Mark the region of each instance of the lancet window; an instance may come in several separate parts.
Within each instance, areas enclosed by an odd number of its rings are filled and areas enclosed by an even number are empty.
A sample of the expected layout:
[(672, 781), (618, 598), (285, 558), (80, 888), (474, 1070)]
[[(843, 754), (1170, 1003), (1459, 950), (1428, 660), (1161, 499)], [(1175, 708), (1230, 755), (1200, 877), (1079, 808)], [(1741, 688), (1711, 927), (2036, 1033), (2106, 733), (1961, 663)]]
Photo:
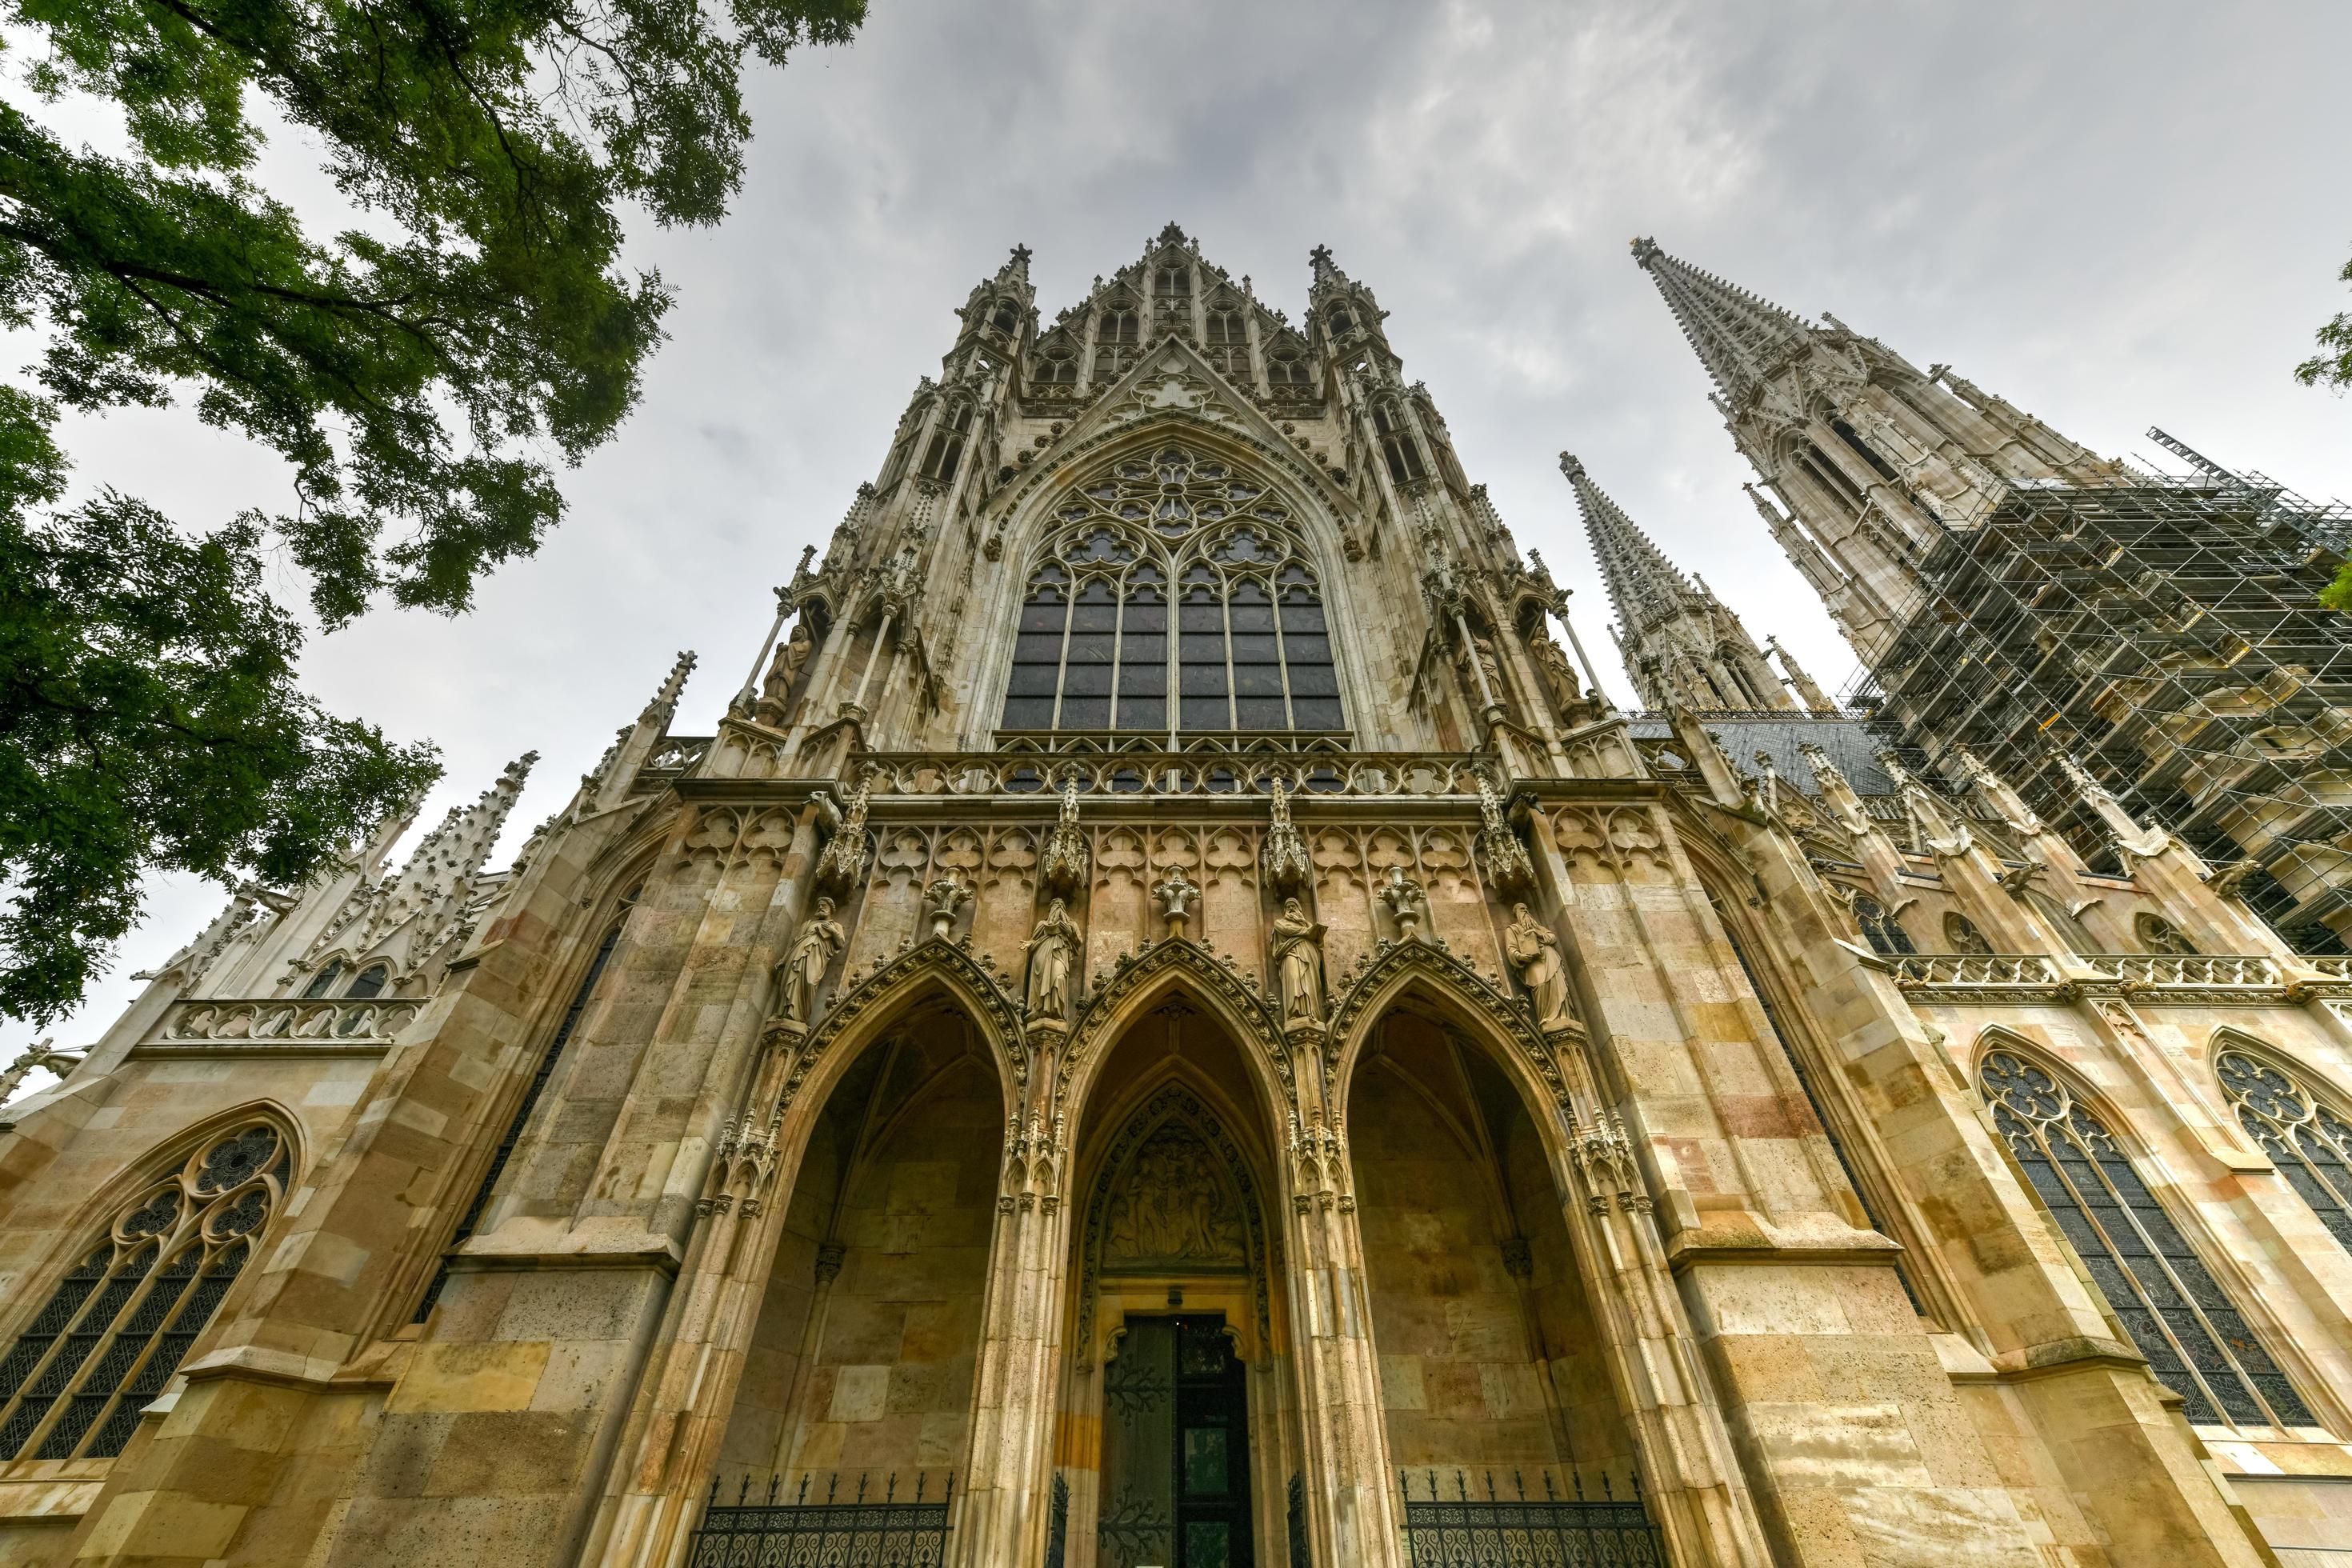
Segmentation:
[(1834, 432), (1883, 479), (1891, 481), (1897, 481), (1898, 474), (1875, 450), (1864, 441), (1853, 426), (1842, 418), (1833, 418), (1829, 422)]
[(1178, 299), (1190, 297), (1191, 291), (1190, 268), (1180, 264), (1169, 264), (1157, 268), (1155, 279), (1155, 294), (1161, 299)]
[(944, 412), (926, 450), (921, 469), (923, 477), (943, 484), (952, 480), (973, 422), (973, 409), (970, 402), (958, 402)]
[(1208, 312), (1205, 322), (1205, 355), (1213, 365), (1229, 376), (1246, 381), (1250, 377), (1245, 324), (1242, 312), (1228, 300), (1219, 300)]
[(1066, 339), (1058, 339), (1045, 347), (1035, 361), (1034, 380), (1039, 385), (1074, 385), (1077, 380), (1078, 362), (1076, 352)]
[(1401, 484), (1426, 478), (1426, 469), (1418, 447), (1401, 412), (1393, 403), (1383, 402), (1376, 405), (1374, 411), (1375, 428), (1391, 479)]
[(134, 1433), (141, 1411), (159, 1396), (249, 1258), (256, 1238), (281, 1205), (291, 1173), (290, 1145), (275, 1124), (255, 1120), (211, 1138), (165, 1175), (118, 1206), (51, 1293), (0, 1364), (0, 1456), (16, 1460), (117, 1457)]
[[(595, 993), (596, 987), (624, 932), (627, 916), (642, 889), (636, 886), (624, 895), (557, 1027), (549, 1041), (466, 1210), (451, 1236), (446, 1252), (453, 1252), (474, 1235), (539, 1100)], [(446, 1255), (419, 1301), (412, 1321), (421, 1324), (428, 1319), (450, 1277)]]
[(2225, 1049), (2216, 1053), (2215, 1072), (2245, 1130), (2270, 1156), (2278, 1170), (2342, 1246), (2352, 1251), (2352, 1125), (2297, 1076), (2239, 1050)]
[(1122, 303), (1107, 309), (1100, 319), (1097, 337), (1097, 356), (1094, 368), (1094, 379), (1098, 382), (1109, 380), (1123, 373), (1132, 362), (1139, 337), (1138, 315), (1133, 308)]
[(1017, 309), (1011, 300), (998, 301), (992, 315), (990, 323), (993, 329), (1008, 337), (1018, 336), (1019, 318)]
[(1111, 730), (1145, 731), (1336, 731), (1345, 727), (1329, 636), (1317, 577), (1284, 508), (1261, 481), (1222, 460), (1171, 442), (1150, 455), (1120, 460), (1073, 490), (1056, 513), (1060, 525), (1032, 569), (1003, 712), (1005, 730)]
[(1999, 1130), (2025, 1174), (2157, 1377), (2180, 1395), (2192, 1423), (2287, 1427), (2314, 1424), (2310, 1411), (2102, 1122), (2052, 1074), (2011, 1050), (1989, 1052), (1979, 1069), (1979, 1087)]
[(1297, 394), (1311, 393), (1314, 384), (1313, 369), (1302, 353), (1294, 347), (1286, 345), (1277, 349), (1270, 355), (1268, 364), (1269, 381), (1278, 394), (1286, 390)]

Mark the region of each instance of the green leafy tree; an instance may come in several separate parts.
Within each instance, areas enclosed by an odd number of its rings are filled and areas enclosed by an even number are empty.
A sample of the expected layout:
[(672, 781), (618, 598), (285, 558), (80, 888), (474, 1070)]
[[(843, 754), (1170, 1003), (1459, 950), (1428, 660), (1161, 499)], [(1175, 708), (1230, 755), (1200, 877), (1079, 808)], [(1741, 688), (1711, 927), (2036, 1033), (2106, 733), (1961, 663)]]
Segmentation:
[[(39, 1020), (66, 1009), (137, 914), (139, 876), (162, 868), (287, 885), (315, 873), (355, 830), (434, 776), (431, 752), (324, 712), (292, 682), (304, 627), (262, 590), (265, 552), (278, 552), (306, 573), (312, 612), (331, 630), (381, 602), (457, 613), (485, 570), (532, 551), (563, 510), (553, 473), (608, 438), (631, 407), (671, 296), (657, 275), (622, 267), (622, 215), (634, 205), (665, 226), (716, 223), (739, 187), (750, 127), (740, 90), (747, 54), (779, 64), (795, 46), (845, 41), (864, 16), (857, 0), (0, 0), (22, 99), (111, 106), (129, 153), (69, 146), (18, 103), (0, 101), (0, 323), (37, 334), (38, 394), (9, 390), (0, 410), (0, 1011)], [(165, 405), (183, 395), (204, 420), (273, 448), (292, 472), (289, 501), (195, 536), (115, 491), (58, 513), (68, 476), (50, 433), (60, 411)], [(343, 233), (319, 235), (256, 180), (266, 119), (315, 147), (354, 217)]]
[[(2296, 366), (2296, 378), (2307, 385), (2326, 385), (2340, 391), (2352, 386), (2352, 312), (2340, 312), (2320, 329), (2315, 337), (2321, 351)], [(2352, 284), (2352, 261), (2348, 261), (2337, 275), (2341, 280)]]
[[(2305, 385), (2325, 385), (2339, 391), (2352, 388), (2352, 312), (2340, 312), (2320, 329), (2315, 337), (2322, 351), (2297, 365), (2295, 374)], [(2352, 562), (2340, 568), (2335, 581), (2319, 595), (2321, 603), (2339, 611), (2352, 614)], [(2347, 262), (2338, 276), (2343, 280), (2352, 284), (2352, 262)]]

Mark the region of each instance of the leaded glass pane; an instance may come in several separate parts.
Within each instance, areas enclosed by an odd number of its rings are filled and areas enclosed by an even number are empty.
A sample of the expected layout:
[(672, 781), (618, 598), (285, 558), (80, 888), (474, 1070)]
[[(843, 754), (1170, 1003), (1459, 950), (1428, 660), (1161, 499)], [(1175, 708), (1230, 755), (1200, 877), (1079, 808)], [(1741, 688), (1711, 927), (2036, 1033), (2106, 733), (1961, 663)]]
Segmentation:
[(2078, 1102), (2053, 1075), (2010, 1051), (1990, 1052), (1979, 1072), (1979, 1088), (1992, 1110), (1994, 1125), (2134, 1344), (2147, 1358), (2152, 1373), (2180, 1394), (2191, 1422), (2259, 1426), (2310, 1425), (2310, 1411), (2100, 1120)]
[(275, 1126), (255, 1122), (235, 1128), (194, 1151), (159, 1189), (141, 1191), (108, 1216), (102, 1239), (68, 1271), (0, 1365), (0, 1458), (61, 1459), (117, 1455), (214, 1312), (246, 1254), (244, 1237), (257, 1231), (274, 1211), (290, 1171), (285, 1138)]
[[(1004, 725), (1011, 729), (1110, 727), (1115, 710), (1118, 729), (1166, 730), (1170, 662), (1177, 664), (1178, 717), (1185, 730), (1340, 728), (1343, 722), (1324, 612), (1285, 504), (1266, 485), (1178, 441), (1117, 460), (1066, 491), (1053, 515), (1060, 528), (1034, 568), (1005, 695)], [(1165, 595), (1171, 581), (1181, 588), (1177, 623), (1171, 628)], [(1107, 684), (1088, 670), (1115, 666), (1118, 673)], [(1060, 595), (1074, 584), (1073, 601), (1066, 610)]]
[(2225, 1049), (2215, 1056), (2215, 1073), (2247, 1131), (2273, 1160), (2279, 1171), (2340, 1245), (2352, 1251), (2352, 1126), (2327, 1106), (2310, 1087), (2284, 1070), (2241, 1051)]

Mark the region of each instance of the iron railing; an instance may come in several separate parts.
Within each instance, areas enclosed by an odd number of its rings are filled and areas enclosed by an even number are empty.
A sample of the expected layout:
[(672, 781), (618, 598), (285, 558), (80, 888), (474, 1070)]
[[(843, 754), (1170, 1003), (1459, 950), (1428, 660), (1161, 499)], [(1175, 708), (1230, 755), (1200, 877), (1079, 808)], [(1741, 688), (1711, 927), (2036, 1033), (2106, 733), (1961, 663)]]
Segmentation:
[(750, 1477), (743, 1478), (733, 1503), (721, 1503), (721, 1483), (716, 1479), (688, 1551), (685, 1568), (938, 1568), (944, 1561), (953, 1489), (952, 1472), (934, 1498), (926, 1496), (929, 1479), (919, 1471), (911, 1497), (899, 1499), (899, 1479), (894, 1471), (876, 1488), (864, 1474), (856, 1478), (854, 1493), (845, 1498), (841, 1476), (827, 1477), (819, 1498), (812, 1498), (812, 1478), (803, 1476), (787, 1498), (780, 1477), (770, 1477), (764, 1499), (754, 1500)]
[(1417, 1568), (1665, 1568), (1668, 1562), (1662, 1536), (1643, 1502), (1636, 1475), (1627, 1498), (1620, 1499), (1604, 1473), (1599, 1500), (1586, 1497), (1580, 1473), (1572, 1479), (1573, 1496), (1561, 1497), (1549, 1470), (1540, 1475), (1542, 1496), (1530, 1497), (1522, 1476), (1515, 1471), (1507, 1489), (1498, 1489), (1491, 1470), (1484, 1475), (1484, 1497), (1475, 1494), (1462, 1470), (1454, 1471), (1450, 1496), (1434, 1469), (1421, 1477), (1422, 1497), (1415, 1497), (1415, 1477), (1401, 1470), (1408, 1559)]

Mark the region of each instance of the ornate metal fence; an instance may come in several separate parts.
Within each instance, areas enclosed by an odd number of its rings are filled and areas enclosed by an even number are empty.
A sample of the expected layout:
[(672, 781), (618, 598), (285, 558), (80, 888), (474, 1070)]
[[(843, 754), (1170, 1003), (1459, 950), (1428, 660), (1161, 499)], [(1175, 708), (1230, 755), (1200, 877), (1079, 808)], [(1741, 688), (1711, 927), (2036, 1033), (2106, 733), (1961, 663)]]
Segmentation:
[(1408, 1555), (1414, 1568), (1664, 1568), (1668, 1562), (1661, 1535), (1648, 1516), (1635, 1477), (1626, 1499), (1617, 1499), (1608, 1477), (1601, 1477), (1600, 1500), (1585, 1497), (1580, 1475), (1572, 1478), (1573, 1496), (1561, 1497), (1549, 1471), (1540, 1475), (1541, 1496), (1529, 1496), (1522, 1476), (1514, 1472), (1507, 1489), (1499, 1489), (1491, 1471), (1484, 1476), (1483, 1497), (1474, 1492), (1463, 1472), (1455, 1470), (1449, 1489), (1433, 1469), (1420, 1477), (1421, 1496), (1415, 1496), (1416, 1478), (1401, 1470)]
[(754, 1500), (750, 1477), (743, 1479), (732, 1502), (720, 1502), (720, 1482), (715, 1479), (701, 1519), (689, 1544), (685, 1568), (938, 1568), (944, 1561), (953, 1484), (951, 1472), (936, 1496), (926, 1497), (929, 1480), (919, 1473), (910, 1497), (899, 1498), (899, 1479), (894, 1472), (876, 1486), (861, 1474), (847, 1497), (839, 1476), (826, 1478), (820, 1497), (811, 1497), (813, 1478), (803, 1477), (787, 1497), (780, 1477), (771, 1477), (764, 1498)]

